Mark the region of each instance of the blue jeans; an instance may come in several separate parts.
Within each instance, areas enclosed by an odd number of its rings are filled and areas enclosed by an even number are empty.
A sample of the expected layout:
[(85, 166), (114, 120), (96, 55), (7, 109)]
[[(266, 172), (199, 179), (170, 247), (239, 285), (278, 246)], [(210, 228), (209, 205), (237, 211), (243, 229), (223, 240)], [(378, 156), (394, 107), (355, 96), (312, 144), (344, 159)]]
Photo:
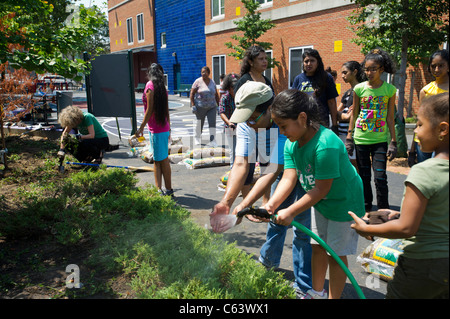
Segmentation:
[(422, 152), (422, 151), (418, 142), (417, 144), (416, 142), (417, 163), (418, 163), (422, 162), (430, 158), (434, 157), (434, 152), (430, 153), (426, 152)]
[[(305, 292), (312, 288), (311, 259), (311, 252), (310, 237), (298, 229), (293, 226), (293, 246), (292, 250), (293, 262), (293, 270), (295, 278), (294, 288)], [(261, 263), (268, 267), (278, 267), (280, 264), (281, 256), (283, 252), (284, 244), (287, 230), (292, 226), (285, 226), (279, 225), (269, 222), (266, 237), (266, 241), (261, 249), (259, 259)], [(288, 197), (280, 206), (276, 211), (283, 209), (288, 207), (302, 197), (305, 193), (298, 180), (296, 186)], [(299, 223), (310, 229), (311, 219), (311, 215), (310, 208), (296, 216), (294, 220)], [(272, 186), (271, 195), (274, 193), (282, 174), (280, 174)]]

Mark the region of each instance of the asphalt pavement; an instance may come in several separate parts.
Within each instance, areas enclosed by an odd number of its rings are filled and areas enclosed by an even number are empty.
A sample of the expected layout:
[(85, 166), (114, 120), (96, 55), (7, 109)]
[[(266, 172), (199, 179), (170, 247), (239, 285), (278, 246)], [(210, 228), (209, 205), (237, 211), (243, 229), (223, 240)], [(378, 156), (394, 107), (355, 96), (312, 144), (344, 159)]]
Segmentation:
[[(220, 182), (220, 178), (229, 170), (229, 166), (194, 169), (189, 169), (184, 165), (172, 164), (172, 182), (175, 193), (175, 201), (180, 205), (191, 212), (191, 217), (202, 227), (210, 229), (209, 214), (212, 208), (222, 197), (224, 193), (218, 190), (217, 186)], [(223, 234), (224, 238), (230, 242), (235, 242), (237, 247), (254, 256), (255, 261), (259, 255), (259, 250), (265, 241), (267, 227), (266, 223), (256, 224), (245, 219), (242, 223), (229, 230)], [(365, 272), (356, 258), (371, 242), (359, 236), (357, 255), (349, 256), (349, 269), (360, 286), (367, 299), (383, 299), (386, 292), (386, 282), (372, 276)], [(121, 125), (121, 139), (119, 139), (115, 126), (111, 119), (99, 119), (103, 123), (109, 123), (108, 130), (111, 144), (119, 144), (119, 149), (105, 154), (103, 163), (111, 165), (120, 165), (139, 166), (148, 165), (138, 157), (130, 157), (129, 153), (131, 148), (128, 144), (129, 131)], [(172, 137), (177, 137), (176, 132), (192, 147), (193, 139), (193, 116), (189, 108), (189, 100), (185, 97), (170, 95), (169, 99), (171, 103), (170, 111), (172, 123), (176, 117), (179, 124), (172, 124)], [(392, 209), (399, 210), (403, 193), (405, 175), (388, 172), (389, 199)], [(279, 268), (289, 280), (293, 280), (292, 247), (292, 230), (289, 230), (286, 239), (281, 264)], [(154, 185), (154, 177), (152, 172), (141, 172), (136, 174), (139, 180), (138, 186), (144, 186), (148, 184)], [(344, 299), (357, 299), (358, 295), (348, 279), (342, 297)], [(217, 139), (219, 144), (225, 145), (222, 138), (223, 126), (218, 117)], [(202, 143), (206, 144), (209, 140), (208, 125), (205, 124)], [(137, 105), (138, 126), (143, 115), (143, 110)], [(408, 146), (411, 140), (411, 130), (407, 131)], [(240, 203), (242, 198), (238, 197), (233, 207)], [(127, 119), (124, 123), (131, 123)], [(259, 200), (256, 205), (260, 204)]]

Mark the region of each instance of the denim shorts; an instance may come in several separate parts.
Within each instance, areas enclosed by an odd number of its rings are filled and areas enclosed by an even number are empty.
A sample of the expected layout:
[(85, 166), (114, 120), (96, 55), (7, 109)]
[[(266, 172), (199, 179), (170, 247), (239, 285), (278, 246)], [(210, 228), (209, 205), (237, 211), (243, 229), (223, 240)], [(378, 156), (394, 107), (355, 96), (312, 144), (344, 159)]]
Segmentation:
[[(354, 223), (354, 221), (342, 222), (333, 221), (326, 218), (316, 209), (313, 207), (311, 210), (311, 231), (318, 236), (339, 256), (344, 256), (356, 254), (357, 250), (358, 234), (349, 226)], [(320, 244), (312, 238), (311, 238), (311, 244)]]
[(168, 156), (168, 145), (170, 133), (170, 131), (166, 131), (168, 132), (156, 133), (149, 133), (150, 137), (150, 152), (152, 152), (154, 161), (161, 161), (167, 158)]

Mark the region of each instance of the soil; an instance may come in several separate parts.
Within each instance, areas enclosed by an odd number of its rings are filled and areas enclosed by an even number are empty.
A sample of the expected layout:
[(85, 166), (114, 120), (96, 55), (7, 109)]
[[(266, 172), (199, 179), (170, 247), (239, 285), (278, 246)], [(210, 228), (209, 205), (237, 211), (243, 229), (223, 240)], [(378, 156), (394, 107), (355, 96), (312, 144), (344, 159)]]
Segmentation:
[[(85, 265), (93, 245), (88, 239), (74, 246), (64, 246), (58, 243), (50, 236), (21, 238), (13, 240), (0, 236), (0, 299), (57, 299), (82, 298), (125, 299), (135, 297), (129, 285), (130, 279), (125, 275), (102, 273)], [(37, 169), (44, 166), (45, 160), (42, 155), (43, 150), (54, 152), (55, 157), (58, 149), (57, 141), (50, 141), (45, 137), (25, 136), (9, 136), (6, 141), (9, 155), (21, 153), (19, 158), (8, 161), (8, 170), (3, 170), (4, 165), (0, 164), (0, 181), (9, 177), (17, 177), (2, 184), (0, 190), (0, 210), (13, 211), (19, 208), (19, 203), (13, 201), (19, 189), (39, 180), (46, 171)], [(66, 280), (70, 273), (66, 271), (66, 267), (71, 264), (79, 265), (82, 289), (67, 288)], [(64, 173), (60, 174), (56, 166), (55, 173), (48, 182), (57, 182), (77, 170), (66, 166)], [(46, 146), (42, 147), (43, 142)]]
[[(126, 299), (135, 297), (129, 285), (130, 279), (124, 275), (101, 273), (85, 264), (93, 245), (88, 239), (74, 246), (69, 247), (58, 244), (49, 237), (40, 238), (25, 238), (18, 240), (10, 240), (0, 235), (0, 298), (9, 299), (40, 299), (80, 297), (85, 298), (103, 298)], [(44, 166), (45, 159), (41, 155), (43, 150), (42, 143), (50, 143), (47, 138), (26, 135), (8, 137), (6, 145), (14, 146), (14, 150), (20, 150), (20, 158), (8, 163), (8, 170), (0, 171), (0, 180), (9, 176), (21, 176), (12, 182), (2, 185), (0, 191), (0, 210), (15, 211), (20, 205), (13, 201), (20, 187), (26, 187), (30, 183), (38, 181), (42, 176), (36, 168)], [(80, 277), (88, 278), (90, 287), (88, 291), (66, 288), (66, 279), (69, 274), (65, 271), (68, 264), (77, 264), (80, 268)], [(388, 163), (388, 171), (408, 175), (409, 169), (406, 158), (398, 158)], [(49, 182), (56, 182), (78, 169), (66, 167), (63, 174), (58, 172), (58, 167), (55, 167), (55, 173)], [(49, 141), (55, 145), (49, 147), (55, 156), (58, 149), (57, 141)], [(106, 288), (105, 282), (109, 283)], [(0, 165), (1, 170), (4, 166)]]

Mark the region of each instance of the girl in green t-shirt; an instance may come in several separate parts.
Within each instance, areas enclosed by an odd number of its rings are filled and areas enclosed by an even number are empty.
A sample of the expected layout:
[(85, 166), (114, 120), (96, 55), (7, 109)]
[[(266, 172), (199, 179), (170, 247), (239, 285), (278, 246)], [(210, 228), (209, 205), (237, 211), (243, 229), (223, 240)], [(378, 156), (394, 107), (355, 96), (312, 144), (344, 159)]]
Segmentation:
[(401, 206), (400, 219), (391, 219), (400, 212), (389, 211), (391, 220), (381, 225), (367, 225), (365, 221), (349, 212), (356, 222), (352, 227), (362, 236), (366, 237), (373, 236), (396, 239), (403, 238), (403, 254), (399, 257), (394, 273), (393, 280), (388, 283), (386, 298), (413, 299), (444, 298), (448, 299), (449, 295), (449, 159), (449, 93), (444, 93), (424, 99), (419, 107), (417, 126), (415, 130), (421, 147), (426, 152), (435, 152), (435, 157), (422, 162), (413, 166), (405, 182), (405, 190)]
[[(378, 209), (389, 208), (387, 176), (386, 172), (387, 158), (391, 160), (396, 157), (397, 147), (395, 129), (395, 105), (396, 87), (380, 79), (384, 72), (395, 74), (395, 65), (387, 53), (378, 49), (374, 49), (366, 56), (362, 66), (368, 80), (359, 84), (354, 87), (353, 112), (345, 144), (349, 155), (353, 154), (354, 148), (356, 148), (356, 158), (358, 170), (364, 186), (365, 211), (371, 211), (373, 198), (371, 183), (371, 174), (372, 168), (374, 173), (374, 181), (376, 188), (377, 203)], [(387, 142), (389, 129), (391, 138), (389, 148)], [(354, 127), (354, 135), (352, 135)]]
[[(344, 144), (338, 136), (320, 124), (317, 109), (317, 103), (314, 98), (296, 89), (290, 89), (282, 92), (276, 97), (272, 106), (272, 118), (279, 127), (281, 133), (287, 137), (284, 150), (284, 171), (283, 176), (274, 193), (264, 208), (273, 213), (285, 199), (299, 180), (306, 194), (289, 207), (278, 211), (275, 223), (288, 226), (297, 215), (312, 207), (311, 212), (311, 230), (324, 240), (343, 261), (347, 264), (347, 255), (356, 254), (358, 235), (349, 228), (353, 220), (348, 215), (348, 211), (354, 209), (358, 216), (364, 216), (364, 203), (362, 181), (348, 157)], [(312, 288), (306, 294), (305, 299), (313, 299), (340, 298), (346, 281), (346, 275), (334, 259), (327, 255), (327, 251), (312, 239)], [(323, 288), (328, 265), (330, 275), (329, 296)]]

